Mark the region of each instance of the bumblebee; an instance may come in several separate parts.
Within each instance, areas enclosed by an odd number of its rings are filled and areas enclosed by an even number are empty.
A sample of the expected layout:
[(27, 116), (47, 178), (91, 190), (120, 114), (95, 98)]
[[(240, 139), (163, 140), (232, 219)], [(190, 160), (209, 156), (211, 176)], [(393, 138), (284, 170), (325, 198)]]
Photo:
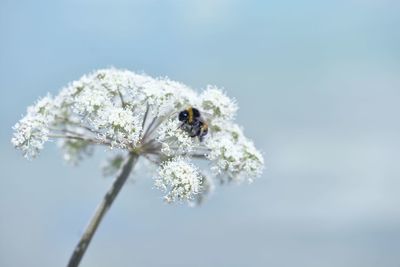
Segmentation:
[(205, 135), (207, 135), (208, 131), (208, 125), (201, 115), (199, 110), (195, 108), (191, 107), (188, 107), (188, 108), (180, 112), (178, 118), (182, 123), (180, 127), (181, 128), (185, 131), (192, 137), (198, 137), (200, 142), (203, 141)]

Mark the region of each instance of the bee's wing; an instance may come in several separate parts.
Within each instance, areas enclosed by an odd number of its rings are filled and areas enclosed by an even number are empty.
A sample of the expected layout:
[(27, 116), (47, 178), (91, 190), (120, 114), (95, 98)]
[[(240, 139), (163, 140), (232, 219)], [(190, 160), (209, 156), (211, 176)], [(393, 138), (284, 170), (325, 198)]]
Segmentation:
[(212, 114), (210, 112), (206, 111), (201, 111), (201, 117), (206, 120), (209, 120), (212, 116)]

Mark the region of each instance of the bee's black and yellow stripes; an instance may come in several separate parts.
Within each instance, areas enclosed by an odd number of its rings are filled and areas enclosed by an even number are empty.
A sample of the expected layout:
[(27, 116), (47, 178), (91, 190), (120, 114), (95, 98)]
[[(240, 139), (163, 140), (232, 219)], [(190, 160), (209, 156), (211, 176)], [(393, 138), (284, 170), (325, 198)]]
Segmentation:
[(201, 128), (201, 135), (204, 135), (208, 133), (208, 124), (205, 122), (203, 122), (203, 124)]
[(191, 107), (190, 106), (187, 110), (188, 114), (188, 123), (192, 124), (193, 122), (194, 116), (193, 112), (193, 108)]
[(200, 112), (198, 109), (191, 107), (186, 108), (188, 109), (183, 110), (179, 113), (178, 118), (182, 123), (180, 127), (181, 128), (188, 132), (191, 137), (198, 137), (200, 141), (202, 141), (204, 136), (207, 135), (208, 131), (208, 126), (207, 124), (201, 116)]

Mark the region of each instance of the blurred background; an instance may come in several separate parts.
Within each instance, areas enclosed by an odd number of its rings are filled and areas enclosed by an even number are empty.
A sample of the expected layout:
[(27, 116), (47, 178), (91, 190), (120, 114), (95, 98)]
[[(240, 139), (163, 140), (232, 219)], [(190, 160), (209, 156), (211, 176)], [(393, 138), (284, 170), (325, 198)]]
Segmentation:
[(75, 168), (65, 164), (55, 144), (49, 143), (37, 160), (27, 161), (11, 145), (12, 126), (25, 114), (26, 107), (48, 92), (56, 94), (61, 87), (95, 69), (113, 66), (146, 73), (155, 76), (165, 75), (199, 89), (211, 83), (222, 87), (241, 104), (237, 120), (264, 153), (268, 167), (261, 178), (251, 185), (230, 185), (219, 187), (204, 205), (198, 208), (163, 204), (160, 192), (152, 187), (151, 175), (143, 169), (135, 172), (135, 180), (125, 186), (99, 229), (81, 265), (97, 267), (114, 266), (349, 266), (399, 266), (400, 262), (400, 124), (400, 2), (395, 0), (275, 1), (196, 0), (192, 1), (73, 0), (69, 1), (22, 1), (0, 0), (0, 167), (0, 267), (65, 266), (73, 249), (96, 206), (112, 182), (111, 178), (102, 178), (99, 166), (105, 155), (100, 153)]

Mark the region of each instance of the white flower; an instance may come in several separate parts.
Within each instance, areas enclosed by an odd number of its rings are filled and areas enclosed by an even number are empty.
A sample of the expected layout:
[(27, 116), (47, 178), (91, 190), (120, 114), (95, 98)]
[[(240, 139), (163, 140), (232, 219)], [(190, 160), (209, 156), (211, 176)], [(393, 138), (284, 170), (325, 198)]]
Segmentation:
[(251, 141), (245, 137), (241, 128), (235, 124), (224, 125), (221, 131), (217, 133), (211, 138), (207, 140), (207, 145), (210, 149), (210, 153), (206, 157), (214, 163), (213, 169), (216, 174), (226, 174), (230, 178), (239, 182), (246, 178), (251, 182), (253, 178), (260, 176), (264, 167), (264, 160), (262, 155), (255, 147), (252, 141)]
[[(184, 84), (165, 78), (153, 78), (147, 75), (112, 68), (100, 70), (83, 76), (78, 80), (71, 83), (53, 98), (49, 96), (41, 99), (33, 106), (28, 108), (27, 114), (14, 127), (12, 142), (16, 148), (20, 149), (27, 158), (35, 157), (43, 147), (44, 143), (50, 139), (60, 139), (65, 158), (68, 162), (77, 163), (82, 160), (84, 156), (91, 155), (96, 145), (119, 151), (118, 157), (109, 164), (108, 173), (115, 173), (122, 163), (121, 152), (134, 153), (145, 158), (160, 168), (156, 181), (156, 187), (163, 189), (166, 193), (167, 202), (180, 201), (200, 201), (212, 187), (212, 179), (223, 177), (236, 181), (251, 180), (261, 174), (264, 164), (264, 159), (251, 141), (245, 137), (242, 130), (234, 121), (238, 107), (237, 103), (217, 87), (209, 86), (200, 94)], [(178, 120), (178, 114), (189, 107), (193, 107), (199, 110), (205, 123), (209, 125), (208, 132), (203, 141), (196, 137), (191, 137), (188, 131), (195, 132)], [(213, 176), (203, 175), (209, 171), (196, 168), (189, 160), (202, 160), (210, 163)], [(206, 163), (199, 166), (205, 167)]]
[(135, 113), (128, 109), (121, 107), (110, 106), (110, 107), (99, 112), (98, 118), (93, 121), (95, 124), (98, 130), (107, 129), (105, 132), (107, 136), (115, 140), (113, 144), (118, 147), (125, 148), (129, 147), (129, 143), (130, 144), (136, 145), (139, 139), (139, 135), (141, 130), (141, 118), (143, 114), (139, 114), (135, 115)]
[(158, 172), (158, 176), (155, 181), (155, 186), (160, 189), (166, 192), (165, 199), (167, 202), (184, 201), (188, 201), (193, 200), (196, 194), (200, 193), (202, 178), (197, 169), (194, 165), (188, 162), (188, 160), (180, 157), (178, 157), (171, 160), (167, 161), (161, 165)]
[(233, 119), (236, 114), (238, 107), (235, 100), (231, 99), (221, 90), (214, 86), (208, 86), (205, 90), (200, 96), (201, 100), (201, 106), (204, 111), (211, 113), (213, 118), (221, 118), (225, 120), (229, 120)]
[(12, 140), (13, 145), (18, 148), (21, 149), (25, 157), (29, 159), (34, 158), (39, 152), (43, 148), (43, 144), (48, 140), (49, 129), (49, 125), (54, 119), (54, 115), (52, 112), (52, 98), (48, 96), (41, 99), (33, 106), (28, 107), (27, 111), (27, 115), (18, 122), (13, 128), (15, 131)]
[(181, 123), (175, 118), (168, 119), (165, 123), (161, 125), (158, 131), (157, 141), (162, 144), (161, 152), (168, 156), (181, 155), (186, 154), (193, 151), (194, 149), (195, 140), (191, 137), (179, 127)]

